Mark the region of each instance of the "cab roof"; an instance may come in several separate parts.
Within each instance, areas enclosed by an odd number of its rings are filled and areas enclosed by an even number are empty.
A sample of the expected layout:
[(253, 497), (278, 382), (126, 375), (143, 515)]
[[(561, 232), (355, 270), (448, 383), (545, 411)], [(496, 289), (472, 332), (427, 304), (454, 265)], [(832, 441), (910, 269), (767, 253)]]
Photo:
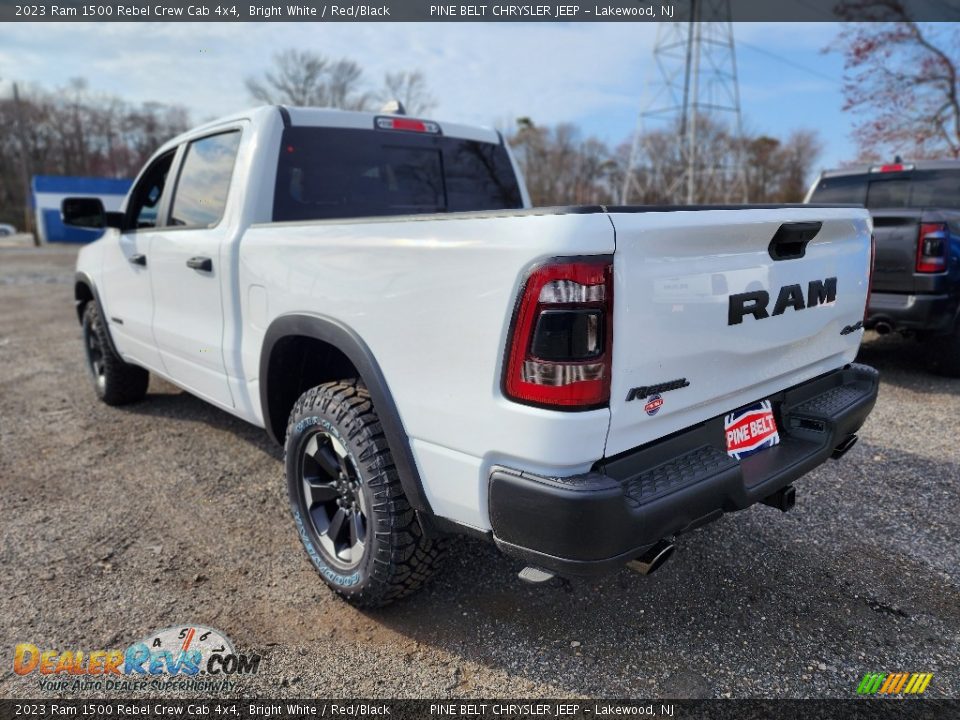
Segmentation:
[(493, 129), (489, 128), (423, 118), (410, 118), (404, 115), (395, 115), (388, 112), (373, 112), (351, 111), (332, 108), (274, 106), (260, 106), (221, 117), (189, 130), (164, 144), (162, 150), (178, 145), (187, 140), (226, 124), (242, 120), (260, 122), (267, 121), (273, 113), (280, 117), (284, 123), (294, 127), (321, 127), (367, 129), (374, 130), (377, 118), (394, 117), (436, 123), (444, 136), (495, 144), (502, 144), (500, 133)]

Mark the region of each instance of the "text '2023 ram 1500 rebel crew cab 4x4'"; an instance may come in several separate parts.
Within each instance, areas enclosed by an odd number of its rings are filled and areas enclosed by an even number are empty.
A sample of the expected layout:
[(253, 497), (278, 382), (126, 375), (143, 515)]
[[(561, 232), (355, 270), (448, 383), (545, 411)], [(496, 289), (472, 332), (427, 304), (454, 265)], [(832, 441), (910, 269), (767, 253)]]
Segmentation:
[(104, 213), (97, 200), (72, 198), (62, 204), (66, 222), (109, 229), (79, 254), (75, 297), (96, 392), (108, 405), (140, 400), (151, 372), (266, 430), (285, 450), (287, 486), (295, 525), (309, 556), (329, 586), (357, 605), (382, 605), (418, 587), (437, 555), (439, 539), (456, 531), (485, 537), (524, 563), (525, 579), (596, 575), (628, 564), (649, 573), (669, 556), (673, 536), (760, 501), (786, 510), (793, 505), (793, 480), (850, 447), (877, 397), (877, 373), (852, 362), (858, 350), (871, 264), (871, 226), (865, 209), (806, 206), (727, 209), (590, 207), (532, 209), (508, 148), (496, 131), (385, 114), (264, 107), (208, 124), (164, 144), (138, 177), (120, 214)]
[(960, 378), (960, 160), (930, 160), (905, 163), (899, 160), (893, 163), (858, 166), (822, 173), (807, 195), (810, 203), (854, 203), (866, 206), (873, 218), (876, 253), (872, 286), (865, 326), (882, 334), (896, 331), (928, 342), (932, 361), (941, 373)]

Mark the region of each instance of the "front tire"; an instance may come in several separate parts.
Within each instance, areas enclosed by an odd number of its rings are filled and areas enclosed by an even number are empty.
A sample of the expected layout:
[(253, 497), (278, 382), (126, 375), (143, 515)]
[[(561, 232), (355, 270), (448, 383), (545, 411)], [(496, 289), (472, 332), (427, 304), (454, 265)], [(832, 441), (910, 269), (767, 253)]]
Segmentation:
[(115, 352), (108, 336), (108, 332), (96, 301), (89, 301), (84, 309), (82, 326), (87, 365), (94, 388), (98, 398), (108, 405), (117, 406), (132, 403), (142, 400), (146, 394), (149, 381), (149, 372), (138, 366), (127, 363)]
[(384, 606), (417, 590), (430, 575), (441, 551), (439, 544), (425, 538), (415, 513), (405, 496), (382, 428), (366, 388), (356, 378), (322, 384), (301, 395), (290, 415), (285, 442), (285, 464), (290, 506), (301, 541), (324, 582), (354, 606), (368, 608)]

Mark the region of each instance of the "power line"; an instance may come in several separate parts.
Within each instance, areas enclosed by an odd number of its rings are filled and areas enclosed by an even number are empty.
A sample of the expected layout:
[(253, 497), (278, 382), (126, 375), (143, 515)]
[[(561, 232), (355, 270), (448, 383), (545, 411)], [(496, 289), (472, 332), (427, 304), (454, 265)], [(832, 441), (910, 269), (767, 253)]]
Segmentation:
[(737, 42), (739, 46), (744, 47), (777, 60), (785, 64), (831, 82), (839, 82), (838, 78), (830, 76), (819, 71), (803, 65), (784, 57), (747, 42), (740, 40)]

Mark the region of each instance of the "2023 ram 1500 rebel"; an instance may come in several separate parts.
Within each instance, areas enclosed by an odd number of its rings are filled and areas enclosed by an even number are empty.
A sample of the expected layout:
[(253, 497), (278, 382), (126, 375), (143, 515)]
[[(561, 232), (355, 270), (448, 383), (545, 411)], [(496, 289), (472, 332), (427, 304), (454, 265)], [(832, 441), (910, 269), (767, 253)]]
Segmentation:
[(95, 392), (109, 405), (141, 400), (151, 372), (260, 427), (284, 447), (287, 485), (295, 527), (312, 561), (330, 587), (359, 606), (382, 605), (416, 588), (426, 576), (444, 536), (458, 532), (483, 536), (523, 562), (525, 579), (595, 575), (627, 564), (650, 573), (670, 555), (674, 536), (760, 501), (787, 511), (794, 502), (793, 480), (851, 447), (877, 396), (877, 372), (852, 362), (859, 348), (871, 264), (871, 226), (867, 211), (853, 207), (660, 208), (586, 207), (532, 209), (508, 147), (495, 131), (392, 115), (267, 106), (205, 125), (162, 146), (137, 179), (121, 213), (105, 213), (97, 200), (73, 198), (62, 203), (66, 222), (109, 229), (79, 254), (75, 296)]
[(960, 378), (960, 160), (901, 162), (892, 163), (869, 166), (864, 165), (822, 173), (808, 194), (808, 202), (839, 202), (865, 205), (873, 217), (876, 251), (872, 288), (865, 327), (884, 334), (895, 331), (929, 342), (932, 360), (939, 372)]

